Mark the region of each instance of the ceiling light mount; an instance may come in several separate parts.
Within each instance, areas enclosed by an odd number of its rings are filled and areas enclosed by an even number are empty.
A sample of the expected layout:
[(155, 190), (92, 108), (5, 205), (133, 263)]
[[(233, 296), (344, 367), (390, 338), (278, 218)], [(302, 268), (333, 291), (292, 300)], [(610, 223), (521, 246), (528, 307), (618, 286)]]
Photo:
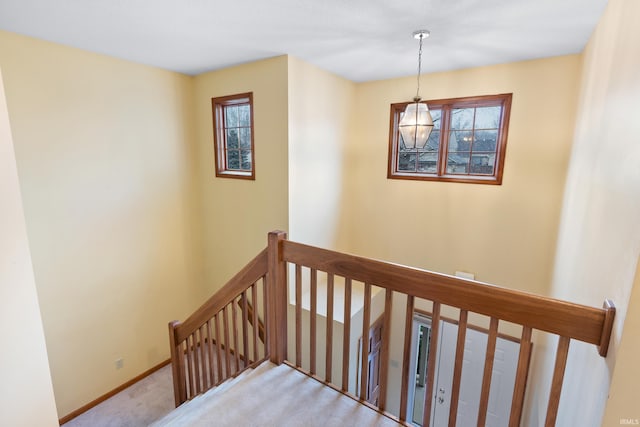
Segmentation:
[(430, 35), (430, 31), (425, 29), (421, 29), (423, 30), (417, 30), (413, 32), (413, 37), (418, 40), (428, 38)]

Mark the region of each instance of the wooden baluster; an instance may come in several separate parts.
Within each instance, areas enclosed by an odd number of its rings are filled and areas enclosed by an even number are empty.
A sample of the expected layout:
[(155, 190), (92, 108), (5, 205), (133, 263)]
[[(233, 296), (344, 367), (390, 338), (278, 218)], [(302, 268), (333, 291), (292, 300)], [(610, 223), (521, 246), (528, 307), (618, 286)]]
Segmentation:
[(250, 363), (250, 359), (248, 345), (248, 333), (249, 335), (248, 326), (248, 305), (247, 294), (246, 289), (242, 294), (242, 299), (241, 297), (242, 305), (241, 309), (242, 313), (242, 328), (243, 332), (242, 335), (243, 349), (244, 363), (243, 367), (247, 367)]
[(414, 297), (411, 295), (407, 295), (407, 304), (405, 318), (405, 331), (403, 352), (402, 381), (400, 401), (400, 412), (399, 417), (401, 421), (406, 421), (408, 398), (408, 389), (410, 382), (415, 375), (410, 372), (410, 359), (412, 350), (411, 347), (413, 322), (414, 306)]
[(430, 426), (431, 411), (433, 400), (433, 386), (435, 378), (436, 359), (438, 350), (439, 333), (440, 325), (440, 303), (433, 301), (432, 317), (431, 334), (429, 346), (429, 351), (427, 373), (427, 381), (425, 387), (425, 398), (423, 420), (423, 426)]
[(223, 321), (224, 345), (225, 369), (226, 367), (225, 376), (225, 380), (231, 376), (231, 361), (229, 332), (229, 328), (227, 310), (228, 305), (222, 309)]
[(360, 394), (360, 400), (367, 400), (368, 382), (368, 363), (370, 347), (369, 342), (370, 317), (371, 313), (371, 285), (366, 282), (364, 290), (364, 300), (363, 317), (362, 334), (361, 357)]
[(232, 321), (233, 349), (235, 364), (235, 369), (234, 373), (237, 373), (240, 369), (240, 354), (238, 342), (238, 330), (237, 319), (236, 300), (234, 299), (230, 304), (232, 308)]
[(570, 341), (570, 338), (563, 336), (559, 338), (555, 362), (554, 372), (552, 380), (546, 417), (545, 427), (554, 427), (556, 422), (557, 413), (562, 389), (564, 375), (567, 359)]
[(468, 316), (468, 310), (460, 310), (459, 319), (457, 339), (455, 358), (451, 394), (450, 400), (449, 423), (449, 427), (455, 427), (456, 425), (461, 381), (466, 335)]
[(378, 401), (378, 405), (379, 409), (384, 411), (386, 408), (387, 382), (389, 362), (389, 357), (391, 333), (391, 323), (392, 309), (393, 291), (389, 289), (385, 289), (385, 306), (383, 316), (382, 337), (382, 341), (380, 353), (380, 376), (379, 381), (380, 385), (380, 389)]
[(295, 309), (296, 323), (296, 367), (302, 367), (302, 269), (300, 265), (296, 265), (295, 270), (295, 297), (296, 305)]
[(524, 397), (531, 353), (531, 345), (532, 329), (529, 327), (523, 327), (520, 343), (519, 355), (516, 373), (516, 375), (509, 422), (509, 427), (517, 427), (519, 426), (524, 403)]
[(351, 316), (351, 293), (352, 289), (351, 279), (345, 277), (345, 282), (344, 286), (345, 290), (344, 304), (343, 345), (342, 378), (341, 388), (343, 392), (348, 392), (349, 376), (350, 340)]
[(317, 269), (311, 269), (310, 288), (310, 372), (313, 376), (316, 372), (316, 329), (317, 297)]
[(185, 341), (186, 343), (186, 351), (187, 367), (189, 387), (189, 395), (187, 396), (187, 400), (192, 398), (196, 393), (193, 373), (194, 369), (193, 364), (192, 345), (191, 341), (192, 336), (190, 334)]
[(253, 328), (252, 326), (253, 348), (253, 357), (254, 361), (259, 361), (258, 348), (259, 347), (258, 340), (258, 331), (259, 327), (258, 318), (257, 283), (254, 283), (251, 288), (252, 301), (252, 305), (253, 309), (251, 315), (252, 313), (252, 320)]
[(195, 382), (195, 390), (197, 395), (202, 392), (201, 383), (200, 365), (199, 348), (199, 342), (197, 338), (198, 329), (191, 334), (193, 345), (193, 354)]
[(219, 324), (218, 314), (214, 315), (214, 320), (216, 339), (216, 345), (217, 367), (218, 376), (217, 379), (217, 383), (221, 383), (224, 379), (222, 370), (223, 366), (222, 342)]
[(478, 427), (484, 427), (486, 423), (486, 416), (490, 392), (496, 344), (499, 319), (491, 317), (487, 345), (484, 369), (478, 414)]
[(213, 353), (213, 340), (211, 324), (211, 320), (206, 322), (207, 342), (208, 353), (209, 363), (209, 376), (210, 388), (216, 385), (215, 376), (215, 369)]
[(206, 321), (198, 330), (199, 339), (200, 347), (201, 375), (202, 387), (202, 391), (206, 391), (208, 388), (208, 379), (209, 377), (207, 367), (208, 365), (207, 348), (206, 336), (204, 332), (205, 331)]
[[(263, 317), (265, 320), (265, 339), (263, 340), (263, 344), (264, 356), (267, 357), (269, 356), (269, 352), (270, 334), (271, 328), (268, 323), (271, 322), (271, 318), (268, 314), (267, 308), (269, 299), (268, 297), (267, 282), (264, 277), (262, 281), (263, 311)], [(274, 360), (275, 360), (273, 354), (271, 357), (271, 361), (275, 363)], [(283, 357), (286, 358), (288, 354), (284, 353)], [(285, 340), (287, 338), (285, 335)]]
[(327, 273), (327, 317), (326, 332), (325, 373), (325, 378), (326, 382), (330, 383), (332, 379), (332, 356), (333, 352), (332, 349), (333, 339), (334, 305), (334, 275), (331, 273)]

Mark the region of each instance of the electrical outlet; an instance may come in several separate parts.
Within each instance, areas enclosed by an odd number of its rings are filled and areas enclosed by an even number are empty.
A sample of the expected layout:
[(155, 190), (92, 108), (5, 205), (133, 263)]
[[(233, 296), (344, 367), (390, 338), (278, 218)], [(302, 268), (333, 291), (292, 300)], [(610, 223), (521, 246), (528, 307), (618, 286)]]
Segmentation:
[(123, 358), (119, 358), (115, 360), (115, 368), (118, 369), (118, 370), (123, 368), (124, 363), (124, 359)]
[(475, 280), (475, 274), (467, 272), (461, 271), (456, 271), (455, 274), (455, 276), (469, 280)]

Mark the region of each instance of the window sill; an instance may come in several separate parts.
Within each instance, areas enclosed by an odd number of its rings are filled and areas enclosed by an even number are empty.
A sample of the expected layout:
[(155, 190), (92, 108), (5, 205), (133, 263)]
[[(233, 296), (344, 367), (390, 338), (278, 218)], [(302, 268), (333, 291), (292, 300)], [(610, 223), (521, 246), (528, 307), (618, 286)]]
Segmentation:
[(387, 178), (390, 179), (410, 180), (427, 181), (455, 182), (462, 183), (482, 184), (491, 185), (501, 185), (501, 177), (476, 175), (445, 175), (441, 176), (413, 173), (399, 173), (397, 172), (393, 174), (388, 174)]

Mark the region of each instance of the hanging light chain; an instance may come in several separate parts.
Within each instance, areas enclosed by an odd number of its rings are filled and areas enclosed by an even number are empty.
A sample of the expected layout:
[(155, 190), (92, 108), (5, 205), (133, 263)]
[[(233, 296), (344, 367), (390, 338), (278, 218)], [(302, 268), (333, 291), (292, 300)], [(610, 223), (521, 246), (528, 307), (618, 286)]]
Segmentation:
[(423, 39), (425, 36), (425, 34), (421, 33), (419, 35), (419, 48), (418, 63), (417, 84), (417, 90), (416, 95), (414, 99), (418, 102), (421, 99), (419, 95), (420, 87), (421, 65), (422, 59), (423, 43)]

